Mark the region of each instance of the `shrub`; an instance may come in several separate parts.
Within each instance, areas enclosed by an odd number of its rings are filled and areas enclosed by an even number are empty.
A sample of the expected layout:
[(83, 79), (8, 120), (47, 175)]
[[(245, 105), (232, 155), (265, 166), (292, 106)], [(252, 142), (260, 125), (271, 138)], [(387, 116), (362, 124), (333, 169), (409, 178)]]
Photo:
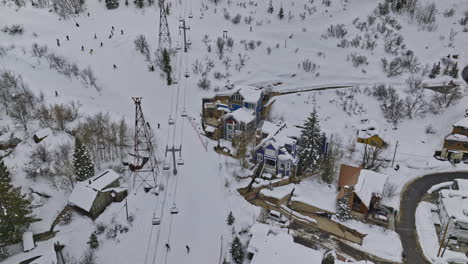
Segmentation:
[(202, 89), (206, 90), (210, 89), (211, 85), (211, 81), (209, 80), (205, 77), (202, 78), (198, 81), (197, 86)]

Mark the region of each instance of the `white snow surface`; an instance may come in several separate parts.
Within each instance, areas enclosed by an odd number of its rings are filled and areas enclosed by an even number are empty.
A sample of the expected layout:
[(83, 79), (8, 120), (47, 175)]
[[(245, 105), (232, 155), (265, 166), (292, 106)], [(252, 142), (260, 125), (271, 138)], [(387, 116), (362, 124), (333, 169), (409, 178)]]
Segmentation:
[(437, 184), (431, 187), (427, 192), (429, 194), (434, 193), (432, 192), (438, 191), (443, 188), (446, 188), (452, 186), (453, 182), (442, 182), (444, 183)]
[(282, 264), (289, 263), (300, 264), (321, 263), (323, 257), (323, 253), (298, 244), (293, 242), (293, 237), (285, 233), (279, 233), (281, 234), (268, 236), (267, 240), (260, 249), (258, 253), (254, 255), (251, 264)]

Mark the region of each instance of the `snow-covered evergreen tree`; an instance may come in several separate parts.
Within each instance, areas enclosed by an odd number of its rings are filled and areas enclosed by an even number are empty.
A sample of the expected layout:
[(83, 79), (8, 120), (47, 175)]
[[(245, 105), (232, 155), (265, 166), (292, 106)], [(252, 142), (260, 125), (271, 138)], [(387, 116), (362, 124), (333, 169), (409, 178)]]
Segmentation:
[(317, 163), (319, 159), (322, 145), (322, 137), (320, 129), (319, 120), (315, 108), (306, 121), (303, 128), (299, 142), (298, 156), (299, 160), (299, 166), (303, 174), (304, 173), (310, 173), (314, 171)]
[(282, 19), (284, 18), (284, 11), (282, 6), (281, 6), (279, 11), (278, 16), (281, 20)]
[(93, 232), (90, 236), (89, 241), (87, 243), (91, 249), (96, 249), (99, 245), (99, 241), (98, 243), (97, 236)]
[(84, 146), (81, 141), (77, 136), (75, 139), (75, 150), (73, 156), (73, 163), (77, 181), (83, 181), (93, 176), (94, 174), (94, 165), (89, 154), (88, 153), (85, 146)]
[(345, 193), (345, 196), (339, 199), (337, 203), (336, 215), (339, 220), (342, 221), (346, 221), (350, 219), (351, 217), (351, 210), (349, 206), (349, 200), (347, 195)]
[(235, 223), (235, 218), (232, 213), (232, 212), (231, 210), (227, 218), (227, 223), (229, 226), (233, 225), (234, 221)]
[(14, 187), (11, 183), (10, 174), (2, 159), (0, 161), (0, 245), (15, 243), (21, 240), (23, 231), (32, 223), (36, 221), (35, 217), (32, 214), (32, 209), (30, 201), (21, 193), (21, 187)]
[(230, 251), (232, 258), (235, 263), (239, 264), (243, 263), (244, 257), (244, 253), (242, 248), (242, 244), (239, 238), (239, 237), (236, 236), (232, 242)]
[(167, 85), (172, 85), (172, 78), (171, 76), (172, 70), (170, 58), (170, 55), (166, 48), (164, 49), (162, 53), (162, 64), (163, 69), (162, 69), (166, 74)]
[(109, 9), (114, 9), (118, 8), (119, 5), (119, 1), (117, 0), (105, 0), (106, 6)]

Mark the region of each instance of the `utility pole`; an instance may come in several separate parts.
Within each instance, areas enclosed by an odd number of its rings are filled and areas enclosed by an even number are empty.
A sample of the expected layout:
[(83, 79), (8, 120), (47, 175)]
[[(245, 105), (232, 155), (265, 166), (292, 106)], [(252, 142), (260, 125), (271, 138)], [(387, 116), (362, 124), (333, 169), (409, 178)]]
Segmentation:
[(190, 30), (190, 29), (189, 25), (187, 28), (186, 24), (185, 19), (182, 19), (179, 21), (183, 24), (179, 26), (180, 27), (178, 28), (183, 30), (184, 42), (184, 52), (187, 53), (188, 49), (188, 47), (186, 35), (186, 30)]
[(365, 166), (367, 153), (367, 140), (365, 143), (365, 149), (363, 157), (363, 163), (362, 161), (363, 166)]
[(288, 235), (290, 232), (291, 225), (292, 219), (292, 206), (291, 201), (293, 196), (294, 190), (295, 192), (295, 187), (294, 187), (291, 192), (288, 202), (288, 204), (290, 207), (290, 211), (288, 229)]
[(177, 175), (178, 171), (177, 170), (177, 165), (183, 165), (183, 161), (181, 160), (177, 162), (176, 161), (176, 152), (179, 152), (179, 157), (181, 152), (182, 146), (178, 147), (180, 148), (176, 148), (173, 146), (170, 148), (168, 148), (166, 145), (166, 150), (165, 154), (167, 158), (167, 152), (172, 152), (173, 164), (173, 172), (174, 176)]
[(398, 146), (398, 142), (399, 143), (397, 140), (395, 147), (394, 153), (392, 161), (392, 163), (391, 167), (393, 168), (395, 158)]
[(127, 222), (129, 218), (128, 211), (128, 206), (127, 199), (128, 201), (127, 197), (125, 200), (126, 214)]
[(437, 257), (439, 257), (440, 253), (441, 250), (443, 245), (444, 245), (444, 243), (448, 229), (448, 227), (450, 223), (450, 218), (449, 216), (448, 221), (446, 225), (442, 240), (441, 239), (440, 244), (438, 252)]

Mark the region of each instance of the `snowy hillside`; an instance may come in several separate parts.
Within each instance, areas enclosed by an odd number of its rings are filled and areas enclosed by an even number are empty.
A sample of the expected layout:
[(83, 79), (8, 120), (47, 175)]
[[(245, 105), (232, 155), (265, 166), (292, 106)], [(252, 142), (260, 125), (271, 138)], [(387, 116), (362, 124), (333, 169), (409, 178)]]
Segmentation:
[[(72, 0), (2, 0), (0, 4), (0, 153), (11, 175), (11, 181), (33, 204), (33, 214), (41, 220), (32, 223), (27, 229), (35, 234), (59, 230), (53, 238), (37, 242), (34, 250), (23, 254), (20, 241), (0, 242), (11, 253), (1, 263), (16, 263), (38, 255), (48, 256), (57, 241), (66, 246), (63, 251), (69, 260), (81, 261), (86, 254), (90, 235), (98, 231), (99, 246), (94, 252), (97, 263), (222, 263), (225, 259), (233, 263), (230, 250), (236, 232), (246, 248), (249, 240), (248, 229), (261, 217), (262, 209), (248, 202), (236, 189), (248, 186), (253, 172), (240, 166), (238, 160), (213, 151), (219, 143), (204, 136), (202, 126), (202, 99), (229, 90), (230, 85), (250, 85), (275, 94), (273, 106), (266, 120), (300, 127), (315, 108), (324, 134), (337, 140), (343, 155), (342, 163), (359, 165), (364, 151), (363, 144), (355, 144), (356, 131), (365, 119), (377, 121), (389, 147), (381, 158), (391, 160), (396, 142), (399, 148), (394, 161), (400, 168), (397, 172), (387, 163), (378, 169), (387, 175), (396, 189), (394, 194), (383, 198), (383, 204), (399, 209), (399, 192), (410, 180), (430, 172), (467, 169), (463, 163), (456, 166), (433, 158), (434, 152), (441, 150), (444, 137), (452, 131), (452, 125), (464, 116), (468, 98), (461, 72), (468, 63), (468, 4), (463, 0), (436, 1), (434, 10), (429, 0), (419, 0), (414, 13), (393, 11), (374, 0), (296, 0), (290, 1), (166, 0), (168, 25), (172, 39), (172, 77), (177, 83), (167, 86), (165, 73), (156, 65), (160, 9), (154, 1), (119, 2), (118, 8), (108, 9), (105, 5), (116, 1), (86, 1), (77, 14), (61, 16), (53, 9), (63, 3), (79, 3)], [(76, 211), (71, 212), (71, 221), (58, 221), (76, 183), (72, 162), (75, 137), (84, 137), (97, 173), (110, 167), (121, 175), (121, 186), (128, 189), (128, 199), (112, 203), (94, 220)], [(158, 171), (158, 183), (162, 187), (159, 195), (134, 188), (131, 173), (121, 162), (132, 158), (134, 139), (135, 106), (132, 97), (141, 97), (144, 115), (153, 132)], [(391, 231), (393, 253), (384, 252), (385, 244), (357, 247), (362, 251), (390, 261), (401, 260), (397, 234)], [(177, 165), (178, 173), (163, 169), (163, 165), (172, 163), (172, 154), (165, 149), (180, 147), (184, 165)], [(422, 87), (447, 85), (450, 81), (458, 85), (456, 91), (450, 90), (443, 96), (456, 96), (449, 102), (436, 91)], [(141, 34), (147, 39), (149, 52), (145, 55), (135, 48), (135, 41)], [(377, 92), (379, 86), (386, 93), (394, 88), (394, 97), (400, 104), (386, 105), (388, 97)], [(47, 127), (51, 128), (43, 142), (35, 143), (34, 133)], [(187, 26), (188, 53), (184, 53), (184, 33), (180, 19), (185, 19)], [(233, 227), (225, 224), (230, 211), (236, 218)], [(2, 147), (13, 138), (18, 138), (17, 145)], [(349, 88), (313, 90), (332, 86), (345, 86)], [(440, 73), (430, 77), (436, 65), (440, 65)], [(328, 196), (334, 198), (337, 190), (333, 186)], [(358, 231), (372, 232), (356, 223)], [(176, 205), (179, 214), (171, 214), (170, 209)], [(156, 216), (161, 220), (159, 226), (152, 223)], [(272, 224), (278, 233), (287, 230)], [(66, 114), (61, 123), (52, 120)], [(169, 119), (175, 119), (175, 125), (168, 125)], [(379, 229), (378, 237), (387, 235)], [(331, 184), (337, 183), (337, 172)], [(333, 206), (336, 200), (324, 202)], [(300, 137), (298, 128), (295, 137)]]

